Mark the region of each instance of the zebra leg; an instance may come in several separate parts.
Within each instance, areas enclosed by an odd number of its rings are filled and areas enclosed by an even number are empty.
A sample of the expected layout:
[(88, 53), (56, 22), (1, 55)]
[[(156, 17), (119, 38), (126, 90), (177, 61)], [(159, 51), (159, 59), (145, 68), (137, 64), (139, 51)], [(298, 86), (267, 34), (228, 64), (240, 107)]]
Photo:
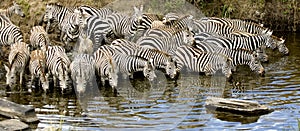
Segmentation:
[(24, 85), (23, 84), (23, 78), (24, 70), (21, 70), (20, 75), (20, 86)]

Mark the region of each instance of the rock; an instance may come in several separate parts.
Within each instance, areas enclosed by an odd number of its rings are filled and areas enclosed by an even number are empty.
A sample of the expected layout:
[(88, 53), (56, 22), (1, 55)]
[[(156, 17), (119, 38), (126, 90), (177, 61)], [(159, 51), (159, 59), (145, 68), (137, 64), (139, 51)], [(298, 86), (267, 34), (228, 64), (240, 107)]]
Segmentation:
[(234, 99), (228, 99), (212, 97), (208, 97), (206, 101), (205, 106), (210, 109), (216, 111), (230, 112), (235, 114), (252, 115), (261, 115), (269, 113), (273, 111), (273, 110), (268, 107), (264, 105), (262, 105), (255, 101), (242, 100)]
[(34, 123), (39, 121), (39, 120), (36, 115), (34, 108), (31, 106), (18, 104), (7, 100), (2, 98), (0, 98), (0, 115), (2, 115), (9, 118), (19, 119), (20, 120), (27, 123)]
[(19, 120), (15, 119), (8, 119), (6, 120), (0, 121), (0, 129), (1, 131), (5, 130), (9, 131), (18, 130), (30, 130), (29, 125), (28, 125), (24, 123)]

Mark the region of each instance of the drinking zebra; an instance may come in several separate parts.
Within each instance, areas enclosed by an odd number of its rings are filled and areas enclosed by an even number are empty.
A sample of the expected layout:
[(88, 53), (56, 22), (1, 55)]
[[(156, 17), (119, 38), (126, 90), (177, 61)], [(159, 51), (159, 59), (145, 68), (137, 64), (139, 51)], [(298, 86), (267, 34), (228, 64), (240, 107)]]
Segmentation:
[(27, 65), (29, 58), (30, 53), (29, 51), (29, 47), (26, 43), (22, 42), (18, 42), (14, 44), (13, 44), (10, 46), (11, 48), (8, 59), (9, 63), (9, 66), (5, 65), (4, 65), (6, 72), (7, 70), (6, 77), (6, 84), (11, 87), (12, 87), (12, 85), (16, 83), (16, 74), (19, 73), (19, 77), (20, 77), (19, 81), (21, 86), (23, 83), (23, 77), (26, 65)]
[(74, 59), (70, 65), (71, 75), (71, 77), (73, 81), (74, 86), (76, 90), (79, 95), (85, 92), (86, 90), (86, 88), (95, 86), (96, 83), (94, 83), (95, 81), (95, 72), (94, 61), (95, 63), (93, 56), (92, 56), (88, 54), (78, 54), (78, 55), (74, 57)]
[(117, 72), (118, 74), (117, 66), (115, 62), (111, 53), (108, 53), (114, 50), (110, 49), (112, 50), (108, 51), (109, 50), (107, 49), (111, 47), (106, 46), (108, 47), (107, 48), (103, 48), (104, 46), (101, 46), (102, 48), (100, 48), (96, 51), (94, 53), (95, 65), (96, 75), (100, 78), (102, 85), (105, 85), (105, 81), (108, 81), (110, 86), (113, 88), (115, 88), (117, 85), (118, 81), (118, 77)]
[(179, 47), (178, 47), (174, 55), (174, 58), (177, 64), (177, 70), (179, 71), (185, 66), (190, 70), (196, 72), (203, 72), (207, 75), (211, 75), (215, 74), (217, 70), (221, 69), (227, 78), (231, 78), (230, 77), (232, 73), (231, 71), (233, 67), (231, 58), (221, 54), (209, 52), (203, 52), (199, 50), (198, 49), (188, 45), (183, 45)]
[(155, 68), (153, 65), (153, 59), (151, 59), (147, 61), (139, 57), (134, 56), (130, 56), (118, 53), (116, 53), (113, 55), (114, 61), (115, 59), (116, 64), (118, 67), (119, 72), (122, 73), (123, 77), (123, 78), (127, 78), (128, 74), (131, 79), (133, 78), (133, 73), (136, 72), (142, 71), (144, 76), (145, 77), (152, 82), (154, 78), (156, 78), (155, 72)]
[[(57, 82), (59, 82), (59, 86), (61, 89), (62, 93), (64, 92), (67, 87), (67, 81), (69, 80), (68, 73), (70, 72), (69, 69), (70, 61), (68, 57), (65, 52), (65, 49), (60, 46), (49, 46), (47, 51), (46, 52), (46, 62), (47, 68), (53, 77), (53, 81), (55, 86), (57, 87)], [(59, 81), (56, 80), (58, 79)]]
[(258, 53), (254, 51), (245, 50), (241, 49), (230, 49), (224, 48), (208, 43), (203, 42), (199, 42), (194, 45), (194, 47), (197, 49), (203, 52), (209, 52), (222, 54), (227, 56), (231, 58), (232, 59), (232, 63), (231, 63), (235, 71), (235, 67), (239, 65), (248, 65), (252, 71), (254, 71), (259, 74), (262, 75), (264, 75), (264, 68), (261, 64), (258, 57)]
[(170, 55), (156, 49), (151, 49), (139, 46), (138, 44), (134, 43), (124, 39), (116, 39), (111, 44), (115, 51), (120, 53), (132, 56), (135, 56), (143, 58), (147, 60), (153, 59), (153, 63), (157, 70), (158, 69), (163, 69), (164, 72), (165, 70), (166, 75), (170, 76), (170, 78), (174, 78), (176, 74), (176, 70), (175, 63)]
[(33, 83), (37, 77), (39, 79), (39, 83), (41, 83), (41, 85), (40, 85), (45, 92), (49, 89), (48, 73), (46, 71), (46, 59), (45, 52), (42, 50), (33, 50), (30, 55), (29, 70), (31, 75), (31, 79), (30, 86), (31, 88), (34, 84)]

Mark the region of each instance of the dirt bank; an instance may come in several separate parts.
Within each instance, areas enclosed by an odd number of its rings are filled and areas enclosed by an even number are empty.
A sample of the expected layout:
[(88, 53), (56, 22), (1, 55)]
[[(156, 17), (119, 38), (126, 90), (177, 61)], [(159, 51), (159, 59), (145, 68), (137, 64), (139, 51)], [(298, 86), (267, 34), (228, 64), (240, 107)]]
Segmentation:
[(244, 19), (255, 21), (262, 23), (266, 26), (276, 31), (300, 31), (300, 2), (297, 0), (186, 0), (196, 6), (203, 11), (206, 16), (211, 16), (224, 17)]

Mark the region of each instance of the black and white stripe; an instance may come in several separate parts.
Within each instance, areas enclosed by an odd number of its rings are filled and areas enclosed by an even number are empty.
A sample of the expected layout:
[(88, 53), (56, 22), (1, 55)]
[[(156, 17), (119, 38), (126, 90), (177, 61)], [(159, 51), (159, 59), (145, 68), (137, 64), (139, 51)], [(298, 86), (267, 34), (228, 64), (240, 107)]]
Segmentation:
[(146, 36), (139, 38), (136, 43), (143, 47), (154, 49), (157, 49), (164, 52), (169, 54), (173, 54), (177, 47), (181, 46), (182, 45), (190, 45), (193, 43), (194, 39), (192, 35), (190, 33), (183, 30), (182, 30), (180, 31), (179, 31), (172, 36), (170, 37), (162, 37)]
[(135, 7), (134, 8), (134, 14), (131, 16), (129, 16), (125, 14), (118, 13), (114, 13), (110, 15), (108, 17), (107, 16), (108, 22), (111, 28), (114, 35), (118, 38), (124, 38), (128, 39), (133, 36), (136, 32), (138, 28), (139, 22), (139, 20), (142, 15), (143, 8), (142, 7), (139, 9)]
[(133, 78), (133, 73), (136, 72), (142, 71), (144, 76), (145, 77), (149, 80), (152, 81), (156, 76), (154, 70), (155, 72), (155, 68), (153, 65), (153, 61), (152, 59), (148, 60), (148, 61), (139, 57), (135, 56), (131, 56), (118, 53), (116, 53), (113, 55), (114, 61), (115, 59), (116, 64), (118, 67), (119, 72), (125, 77), (130, 76), (130, 78)]
[(174, 78), (176, 74), (176, 70), (175, 63), (171, 57), (171, 56), (163, 52), (156, 49), (151, 49), (139, 46), (138, 44), (134, 43), (124, 39), (117, 39), (112, 42), (112, 44), (111, 44), (115, 51), (120, 53), (123, 54), (140, 57), (145, 59), (148, 60), (153, 59), (153, 63), (157, 70), (158, 69), (162, 69), (167, 73), (165, 74), (171, 77), (169, 78)]
[(16, 74), (19, 73), (20, 80), (19, 78), (20, 85), (24, 84), (23, 83), (23, 77), (26, 65), (27, 65), (29, 58), (30, 53), (29, 51), (29, 47), (26, 43), (22, 42), (18, 42), (10, 46), (10, 48), (11, 48), (8, 59), (9, 61), (9, 66), (5, 65), (4, 65), (6, 72), (7, 70), (6, 77), (6, 84), (12, 87), (12, 85), (16, 83)]
[(252, 71), (254, 71), (262, 75), (264, 74), (264, 68), (261, 64), (259, 60), (258, 55), (256, 52), (244, 50), (242, 49), (236, 49), (236, 50), (224, 48), (208, 43), (202, 42), (198, 42), (200, 43), (196, 43), (194, 47), (195, 47), (201, 51), (204, 52), (209, 52), (221, 54), (225, 55), (231, 58), (232, 60), (232, 66), (237, 67), (235, 66), (242, 65), (248, 65)]
[(24, 41), (22, 31), (21, 33), (20, 27), (17, 26), (11, 23), (7, 23), (4, 19), (1, 18), (1, 14), (0, 17), (0, 45), (11, 45), (17, 42), (22, 42)]
[(31, 30), (30, 33), (31, 31), (30, 39), (30, 43), (33, 48), (37, 48), (43, 50), (45, 53), (46, 51), (48, 46), (52, 44), (51, 43), (47, 33), (43, 27), (41, 26), (34, 26), (34, 28), (33, 26)]
[(231, 62), (232, 64), (232, 59), (224, 55), (216, 53), (207, 52), (203, 52), (199, 50), (198, 49), (188, 45), (184, 45), (179, 47), (178, 47), (175, 53), (174, 58), (177, 64), (177, 68), (179, 72), (183, 67), (187, 67), (190, 70), (196, 72), (203, 72), (207, 75), (211, 75), (215, 74), (217, 70), (222, 69), (222, 71), (228, 79), (230, 77), (232, 73), (231, 71), (232, 67)]
[(46, 52), (46, 62), (47, 68), (52, 75), (53, 77), (54, 84), (56, 85), (58, 81), (57, 82), (57, 78), (59, 81), (59, 85), (62, 91), (63, 92), (67, 87), (67, 82), (69, 79), (68, 72), (69, 74), (69, 66), (71, 62), (65, 52), (65, 50), (63, 47), (59, 46), (49, 46), (47, 51)]
[(116, 87), (118, 82), (118, 78), (117, 73), (118, 73), (117, 66), (113, 58), (112, 54), (114, 54), (113, 51), (114, 50), (110, 48), (112, 47), (106, 46), (102, 46), (95, 52), (94, 53), (95, 65), (96, 75), (100, 78), (103, 86), (105, 83), (105, 81), (108, 81), (110, 86), (114, 88), (115, 87)]

